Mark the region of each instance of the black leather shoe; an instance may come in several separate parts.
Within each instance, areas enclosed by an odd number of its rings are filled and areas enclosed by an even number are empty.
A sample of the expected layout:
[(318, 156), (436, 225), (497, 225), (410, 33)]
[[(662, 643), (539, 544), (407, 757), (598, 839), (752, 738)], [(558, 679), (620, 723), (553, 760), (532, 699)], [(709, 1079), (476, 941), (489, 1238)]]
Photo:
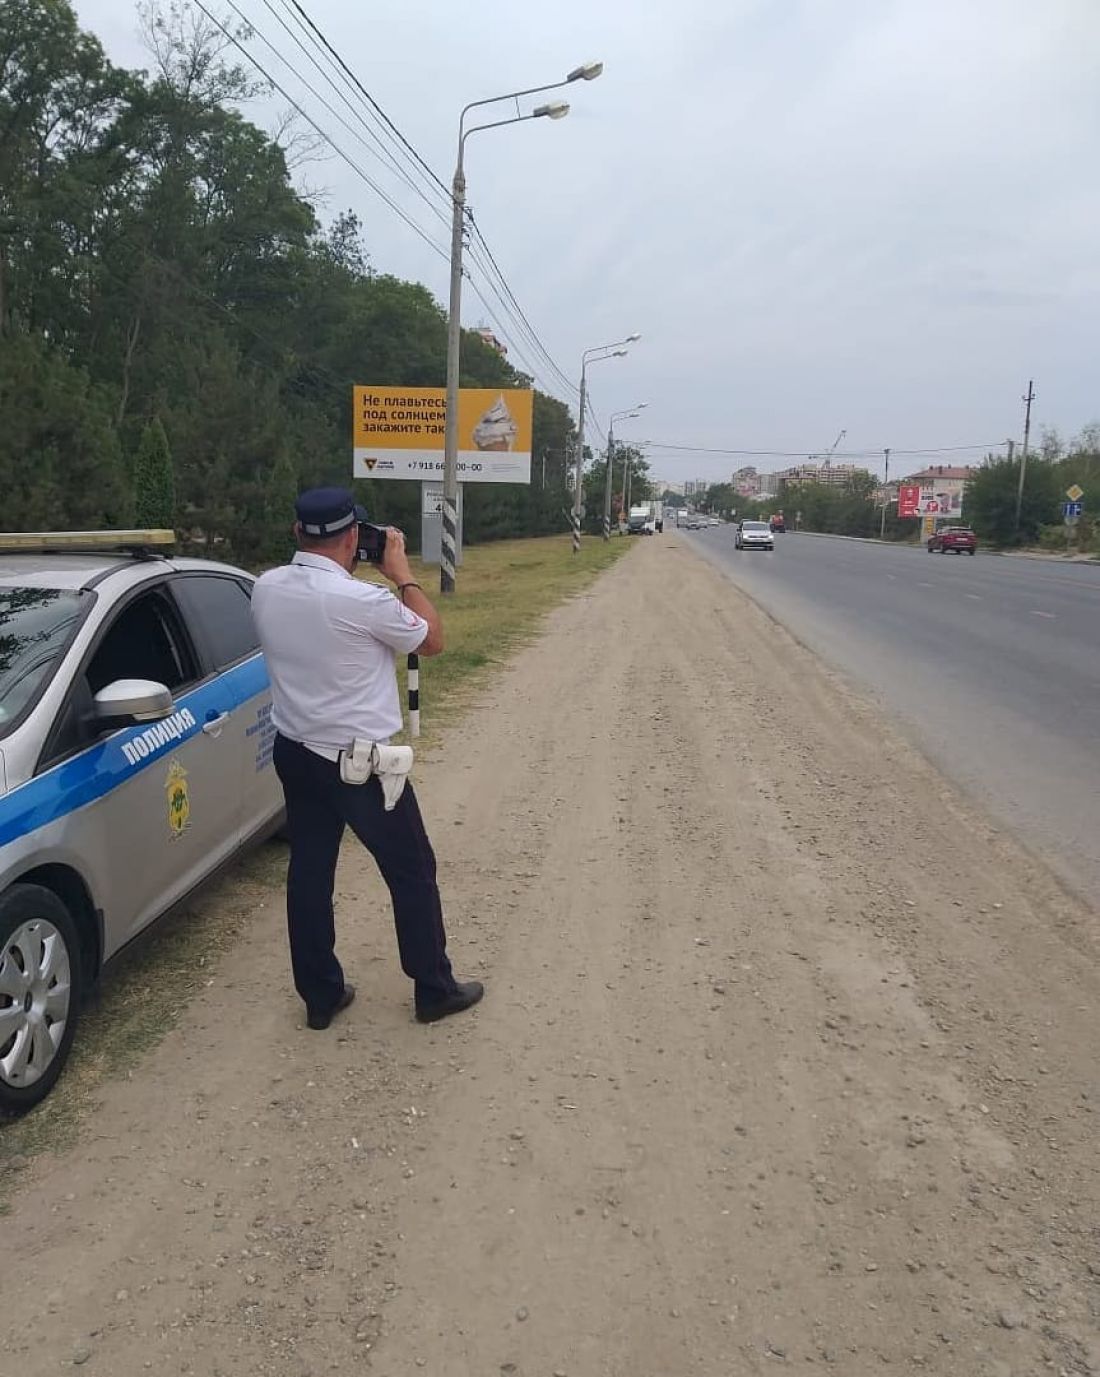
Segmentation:
[(348, 1007), (355, 998), (355, 987), (346, 981), (343, 991), (339, 999), (333, 1008), (323, 1013), (308, 1013), (307, 1018), (307, 1025), (312, 1030), (323, 1030), (329, 1027), (334, 1016)]
[(458, 984), (456, 989), (450, 994), (437, 1001), (416, 1003), (416, 1020), (423, 1023), (434, 1022), (469, 1008), (478, 1003), (483, 998), (484, 986), (480, 981), (471, 981)]

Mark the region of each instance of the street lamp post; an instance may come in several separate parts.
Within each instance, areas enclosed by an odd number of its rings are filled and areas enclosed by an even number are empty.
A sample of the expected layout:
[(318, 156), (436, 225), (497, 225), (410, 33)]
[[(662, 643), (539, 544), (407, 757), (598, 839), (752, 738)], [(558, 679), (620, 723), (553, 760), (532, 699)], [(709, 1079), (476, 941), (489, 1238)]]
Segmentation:
[(627, 511), (627, 517), (629, 520), (629, 511), (632, 481), (632, 466), (630, 460), (631, 451), (640, 449), (650, 445), (652, 441), (645, 440), (636, 442), (631, 446), (624, 448), (623, 471), (624, 504)]
[(589, 364), (612, 358), (625, 356), (629, 351), (620, 346), (638, 341), (642, 337), (636, 333), (628, 336), (623, 340), (591, 348), (582, 354), (582, 360), (575, 470), (575, 485), (572, 515), (572, 546), (574, 555), (579, 554), (583, 497), (583, 467), (584, 433), (586, 415), (587, 387), (586, 375)]
[(611, 414), (609, 422), (603, 532), (605, 541), (609, 541), (610, 537), (612, 504), (612, 495), (614, 468), (613, 469), (614, 424), (617, 419), (636, 418), (648, 403), (638, 403), (634, 408)]
[(443, 595), (454, 592), (455, 584), (458, 484), (457, 470), (458, 400), (460, 367), (462, 259), (466, 196), (464, 153), (465, 142), (471, 133), (541, 117), (559, 119), (568, 114), (570, 106), (564, 102), (553, 102), (539, 106), (529, 113), (465, 128), (466, 115), (473, 109), (561, 88), (578, 80), (593, 80), (602, 73), (602, 63), (589, 63), (575, 69), (562, 81), (472, 102), (463, 109), (460, 117), (457, 160), (452, 185), (452, 229), (446, 377), (444, 492), (442, 523), (440, 590)]

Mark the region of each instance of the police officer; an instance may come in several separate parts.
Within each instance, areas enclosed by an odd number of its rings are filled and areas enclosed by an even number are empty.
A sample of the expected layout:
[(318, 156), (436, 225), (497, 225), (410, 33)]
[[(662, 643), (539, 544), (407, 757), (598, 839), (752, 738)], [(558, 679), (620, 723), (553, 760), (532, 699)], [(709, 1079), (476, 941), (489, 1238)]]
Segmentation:
[(372, 854), (390, 891), (402, 968), (413, 981), (416, 1018), (427, 1023), (466, 1009), (482, 998), (482, 984), (456, 981), (448, 959), (435, 859), (410, 783), (390, 812), (377, 776), (361, 784), (343, 782), (339, 756), (357, 740), (385, 744), (403, 725), (395, 671), (396, 653), (440, 654), (444, 644), (439, 615), (411, 574), (402, 534), (389, 528), (380, 568), (396, 592), (354, 578), (363, 512), (346, 489), (328, 488), (304, 492), (296, 502), (298, 551), (290, 564), (261, 575), (251, 603), (272, 686), (275, 767), (285, 795), (290, 846), (287, 894), (289, 936), (295, 985), (306, 1006), (308, 1027), (323, 1030), (355, 997), (336, 956), (332, 897), (340, 842), (347, 826)]

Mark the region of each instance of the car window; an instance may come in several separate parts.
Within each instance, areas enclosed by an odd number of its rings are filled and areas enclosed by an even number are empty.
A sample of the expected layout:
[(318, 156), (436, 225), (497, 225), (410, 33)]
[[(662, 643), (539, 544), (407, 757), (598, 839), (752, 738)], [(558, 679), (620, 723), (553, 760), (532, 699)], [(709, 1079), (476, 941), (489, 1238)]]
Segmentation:
[(117, 616), (100, 642), (87, 668), (86, 676), (93, 695), (117, 679), (137, 678), (158, 682), (173, 691), (197, 677), (197, 670), (191, 653), (183, 637), (173, 610), (163, 593), (156, 591), (141, 595), (126, 606)]
[(92, 595), (78, 591), (28, 587), (0, 588), (0, 734), (13, 723), (48, 681), (81, 620)]
[(195, 635), (205, 643), (214, 666), (220, 669), (232, 664), (253, 653), (260, 647), (251, 613), (249, 593), (240, 581), (231, 577), (211, 575), (190, 575), (175, 581), (174, 590)]
[(38, 764), (39, 771), (97, 740), (101, 731), (93, 716), (94, 694), (118, 679), (141, 678), (162, 684), (174, 693), (197, 680), (198, 668), (194, 653), (187, 641), (175, 609), (161, 589), (141, 594), (118, 612), (99, 641), (83, 672), (78, 675), (56, 720)]

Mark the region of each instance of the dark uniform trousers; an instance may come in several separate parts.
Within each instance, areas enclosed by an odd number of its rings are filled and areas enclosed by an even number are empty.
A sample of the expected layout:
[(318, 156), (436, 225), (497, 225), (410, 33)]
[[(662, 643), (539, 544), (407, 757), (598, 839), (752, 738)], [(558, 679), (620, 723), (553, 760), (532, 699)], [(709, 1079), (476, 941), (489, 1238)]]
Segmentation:
[(373, 777), (361, 786), (343, 783), (338, 766), (298, 743), (277, 734), (272, 758), (285, 795), (290, 849), (287, 894), (289, 936), (295, 985), (309, 1012), (326, 1013), (334, 1008), (344, 989), (343, 973), (335, 952), (335, 932), (332, 900), (339, 849), (345, 827), (350, 827), (375, 860), (390, 891), (402, 968), (414, 982), (417, 1003), (430, 1003), (454, 991), (456, 984), (447, 955), (441, 902), (436, 877), (436, 861), (411, 783), (407, 784), (393, 811), (385, 811), (380, 781)]

